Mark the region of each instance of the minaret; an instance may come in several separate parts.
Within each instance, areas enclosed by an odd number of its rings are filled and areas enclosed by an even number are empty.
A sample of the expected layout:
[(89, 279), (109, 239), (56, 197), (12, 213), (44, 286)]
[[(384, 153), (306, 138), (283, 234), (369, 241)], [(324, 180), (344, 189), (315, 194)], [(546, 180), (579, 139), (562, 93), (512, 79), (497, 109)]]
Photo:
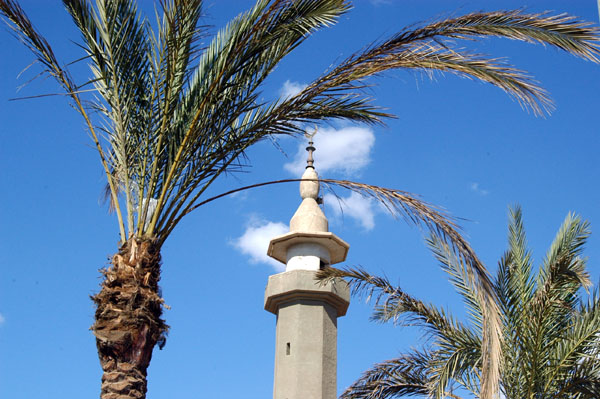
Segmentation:
[(320, 269), (345, 260), (349, 245), (334, 234), (328, 231), (328, 222), (318, 203), (319, 187), (318, 176), (314, 168), (312, 154), (315, 150), (310, 135), (307, 166), (301, 179), (312, 179), (299, 183), (302, 202), (290, 222), (290, 232), (270, 240), (268, 255), (286, 264), (286, 271), (270, 276), (265, 294), (265, 309), (277, 315), (274, 384), (274, 399), (335, 399), (337, 395), (337, 318), (345, 315), (349, 304), (350, 296), (348, 284), (340, 278), (323, 286), (315, 278), (315, 273)]

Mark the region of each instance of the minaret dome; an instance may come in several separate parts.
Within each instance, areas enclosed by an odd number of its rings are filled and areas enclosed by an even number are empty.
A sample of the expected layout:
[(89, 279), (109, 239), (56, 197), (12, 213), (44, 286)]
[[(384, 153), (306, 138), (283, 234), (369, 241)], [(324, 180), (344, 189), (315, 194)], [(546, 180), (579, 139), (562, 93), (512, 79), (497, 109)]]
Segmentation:
[(314, 166), (313, 152), (315, 151), (311, 137), (307, 148), (308, 154), (307, 165), (300, 183), (300, 195), (303, 200), (290, 221), (290, 233), (274, 238), (270, 243), (268, 250), (268, 255), (286, 264), (286, 271), (299, 269), (310, 270), (318, 270), (325, 266), (341, 262), (345, 260), (349, 247), (347, 243), (328, 230), (328, 221), (319, 204), (320, 200), (319, 196), (320, 188), (317, 173)]

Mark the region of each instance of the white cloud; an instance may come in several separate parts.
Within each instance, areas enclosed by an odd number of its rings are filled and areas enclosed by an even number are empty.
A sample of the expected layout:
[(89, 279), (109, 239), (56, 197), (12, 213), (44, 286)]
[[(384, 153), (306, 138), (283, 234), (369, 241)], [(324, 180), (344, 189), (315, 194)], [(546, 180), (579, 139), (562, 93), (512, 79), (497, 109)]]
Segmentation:
[(300, 92), (305, 88), (308, 86), (305, 84), (301, 84), (301, 83), (288, 80), (287, 79), (284, 83), (283, 87), (280, 89), (279, 93), (281, 97), (286, 98), (292, 97), (299, 93)]
[[(316, 150), (314, 154), (315, 165), (318, 172), (337, 171), (349, 174), (355, 174), (370, 163), (370, 154), (375, 141), (375, 137), (374, 133), (370, 128), (350, 126), (339, 129), (329, 128), (324, 127), (319, 129), (313, 140), (314, 140)], [(285, 164), (284, 168), (296, 176), (301, 175), (306, 165), (306, 141), (302, 140), (294, 157), (293, 161)]]
[(375, 214), (374, 199), (362, 196), (361, 194), (355, 192), (351, 192), (350, 196), (345, 198), (341, 197), (338, 199), (335, 195), (327, 194), (324, 197), (324, 202), (333, 212), (335, 217), (348, 216), (358, 222), (364, 229), (368, 231), (372, 230), (375, 226), (374, 218)]
[(276, 271), (284, 271), (285, 265), (267, 256), (268, 245), (271, 239), (277, 236), (287, 233), (290, 230), (286, 224), (278, 222), (272, 222), (265, 220), (253, 220), (246, 229), (242, 236), (236, 239), (233, 244), (239, 251), (250, 257), (250, 262), (254, 264), (261, 263), (271, 265)]
[(0, 325), (2, 325), (5, 321), (6, 320), (4, 316), (1, 314), (0, 315)]
[(227, 196), (231, 199), (235, 199), (237, 201), (243, 201), (247, 199), (248, 197), (248, 191), (246, 190), (242, 190), (244, 191), (239, 191), (231, 194)]
[(474, 182), (470, 184), (470, 189), (474, 192), (482, 196), (485, 196), (489, 194), (489, 191), (485, 189), (481, 188), (477, 182)]

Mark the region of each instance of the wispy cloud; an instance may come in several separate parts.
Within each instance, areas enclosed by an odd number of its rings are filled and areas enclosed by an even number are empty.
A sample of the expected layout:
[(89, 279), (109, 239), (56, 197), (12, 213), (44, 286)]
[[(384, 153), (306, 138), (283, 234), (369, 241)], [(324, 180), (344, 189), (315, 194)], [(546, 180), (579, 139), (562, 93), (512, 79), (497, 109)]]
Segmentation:
[(279, 92), (280, 96), (284, 98), (288, 98), (294, 96), (307, 87), (307, 85), (301, 83), (288, 80), (286, 80), (283, 85)]
[(469, 184), (471, 185), (469, 186), (471, 190), (472, 191), (482, 196), (485, 196), (489, 194), (490, 193), (489, 190), (481, 188), (479, 184), (480, 183), (474, 182)]
[(374, 219), (376, 208), (374, 203), (374, 199), (365, 197), (355, 192), (351, 192), (349, 196), (344, 198), (342, 197), (339, 198), (332, 194), (326, 194), (324, 197), (324, 202), (328, 208), (332, 210), (334, 217), (349, 217), (354, 220), (363, 228), (367, 231), (371, 230), (375, 227), (375, 223)]
[(0, 325), (4, 324), (6, 319), (5, 318), (0, 312)]
[[(374, 132), (370, 128), (350, 126), (338, 129), (322, 127), (314, 137), (314, 141), (316, 149), (314, 154), (316, 170), (320, 172), (333, 171), (342, 172), (348, 174), (355, 174), (370, 163), (370, 156), (375, 140)], [(293, 161), (285, 164), (284, 168), (296, 176), (301, 175), (306, 165), (306, 144), (303, 140), (299, 145)]]
[(256, 264), (260, 263), (269, 265), (279, 272), (285, 270), (285, 265), (267, 256), (267, 251), (270, 240), (277, 236), (287, 233), (289, 230), (286, 224), (279, 222), (273, 222), (263, 219), (255, 219), (250, 222), (242, 236), (233, 241), (234, 247), (244, 254), (249, 256), (251, 263)]
[(243, 201), (247, 199), (248, 197), (248, 191), (239, 191), (227, 196), (231, 199), (236, 199), (236, 201)]

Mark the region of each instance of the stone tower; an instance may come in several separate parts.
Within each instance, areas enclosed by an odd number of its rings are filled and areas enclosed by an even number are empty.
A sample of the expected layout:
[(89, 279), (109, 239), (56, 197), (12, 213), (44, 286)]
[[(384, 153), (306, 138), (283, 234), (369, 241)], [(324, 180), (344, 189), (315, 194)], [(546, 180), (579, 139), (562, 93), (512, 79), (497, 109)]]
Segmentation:
[(315, 273), (320, 269), (345, 260), (349, 245), (328, 230), (328, 222), (318, 204), (319, 190), (318, 176), (313, 165), (312, 153), (315, 149), (311, 140), (307, 149), (309, 153), (307, 167), (301, 179), (315, 179), (299, 183), (302, 202), (290, 222), (290, 232), (271, 240), (267, 254), (287, 265), (285, 272), (270, 276), (265, 294), (265, 309), (277, 316), (274, 382), (274, 399), (335, 399), (337, 395), (337, 318), (345, 315), (350, 300), (349, 287), (345, 281), (338, 279), (326, 285), (320, 285), (315, 279)]

